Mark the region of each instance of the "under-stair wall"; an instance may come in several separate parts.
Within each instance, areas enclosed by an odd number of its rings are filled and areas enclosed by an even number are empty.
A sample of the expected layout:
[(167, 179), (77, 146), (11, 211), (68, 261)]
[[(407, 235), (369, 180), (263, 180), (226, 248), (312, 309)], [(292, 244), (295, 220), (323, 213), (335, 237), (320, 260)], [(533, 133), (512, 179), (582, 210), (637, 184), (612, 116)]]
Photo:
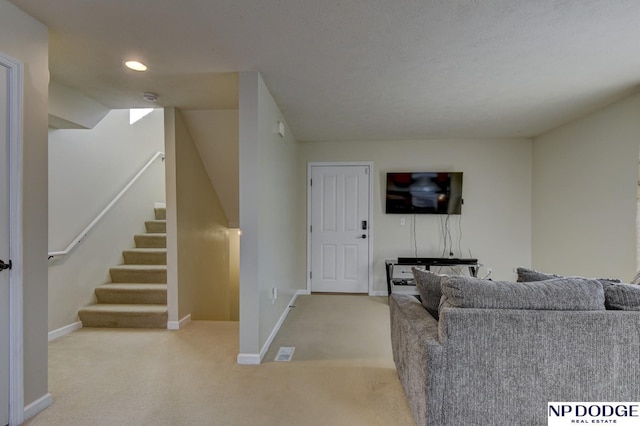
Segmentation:
[[(92, 130), (49, 130), (49, 251), (63, 250), (78, 233), (89, 224), (155, 153), (164, 149), (163, 110), (157, 110), (133, 125), (129, 125), (128, 110), (114, 110)], [(49, 264), (49, 332), (78, 323), (78, 310), (96, 302), (94, 288), (110, 281), (109, 267), (123, 263), (122, 249), (134, 248), (133, 234), (145, 232), (144, 221), (154, 219), (153, 203), (165, 201), (164, 162), (158, 159), (151, 166), (102, 219), (88, 236), (69, 254)]]
[(180, 111), (174, 108), (166, 108), (165, 118), (167, 197), (167, 236), (169, 324), (175, 324), (189, 317), (194, 320), (231, 320), (230, 305), (229, 252), (229, 232), (227, 218), (195, 145)]

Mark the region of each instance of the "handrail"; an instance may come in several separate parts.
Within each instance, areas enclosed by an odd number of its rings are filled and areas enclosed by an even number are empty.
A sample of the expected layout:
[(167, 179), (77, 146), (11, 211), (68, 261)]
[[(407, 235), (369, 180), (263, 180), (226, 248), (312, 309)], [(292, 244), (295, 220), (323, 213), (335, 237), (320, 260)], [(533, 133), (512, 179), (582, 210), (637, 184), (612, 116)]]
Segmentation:
[(113, 206), (143, 174), (151, 165), (156, 159), (160, 157), (164, 160), (164, 152), (156, 152), (153, 156), (131, 180), (115, 197), (98, 215), (90, 224), (85, 227), (71, 243), (62, 251), (48, 252), (48, 258), (49, 260), (67, 255), (74, 249), (76, 245), (80, 243), (100, 220)]

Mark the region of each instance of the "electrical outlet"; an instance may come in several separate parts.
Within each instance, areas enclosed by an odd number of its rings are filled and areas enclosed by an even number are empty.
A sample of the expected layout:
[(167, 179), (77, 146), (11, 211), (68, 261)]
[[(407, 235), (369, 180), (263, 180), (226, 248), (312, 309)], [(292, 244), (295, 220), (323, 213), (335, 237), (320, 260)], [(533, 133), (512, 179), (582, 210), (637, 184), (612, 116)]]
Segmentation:
[(277, 299), (278, 295), (277, 287), (273, 287), (272, 290), (272, 301), (274, 304)]
[(406, 224), (406, 219), (404, 218), (400, 218), (400, 224), (401, 226), (405, 226)]

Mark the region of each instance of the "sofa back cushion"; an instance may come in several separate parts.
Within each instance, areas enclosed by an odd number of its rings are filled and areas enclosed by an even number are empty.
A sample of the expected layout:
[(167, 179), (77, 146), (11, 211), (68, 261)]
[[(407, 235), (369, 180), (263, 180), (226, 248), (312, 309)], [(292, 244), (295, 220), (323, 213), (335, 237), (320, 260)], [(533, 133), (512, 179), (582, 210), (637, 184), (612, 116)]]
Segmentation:
[(618, 310), (625, 310), (640, 311), (640, 286), (633, 284), (616, 284), (605, 287), (605, 303), (607, 309)]
[(435, 319), (439, 319), (439, 306), (442, 293), (442, 280), (447, 276), (433, 273), (434, 272), (418, 269), (412, 266), (412, 270), (417, 290), (420, 296), (422, 305)]
[(442, 281), (442, 306), (448, 306), (468, 308), (511, 309), (547, 310), (605, 310), (603, 285), (598, 281), (582, 278), (557, 278), (543, 281), (514, 283), (505, 281), (495, 281), (466, 277), (450, 276)]

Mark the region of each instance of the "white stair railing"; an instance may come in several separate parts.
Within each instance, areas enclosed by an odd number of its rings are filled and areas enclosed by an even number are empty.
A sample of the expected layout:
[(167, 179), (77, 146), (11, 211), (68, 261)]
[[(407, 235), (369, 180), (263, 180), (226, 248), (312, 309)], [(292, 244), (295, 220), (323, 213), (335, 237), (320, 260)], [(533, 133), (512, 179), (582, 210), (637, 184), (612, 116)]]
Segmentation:
[(153, 156), (129, 182), (114, 198), (97, 216), (94, 220), (90, 222), (64, 250), (60, 251), (49, 252), (48, 255), (49, 260), (56, 259), (68, 254), (87, 236), (94, 227), (129, 189), (144, 173), (158, 158), (162, 158), (164, 160), (164, 152), (156, 152)]

